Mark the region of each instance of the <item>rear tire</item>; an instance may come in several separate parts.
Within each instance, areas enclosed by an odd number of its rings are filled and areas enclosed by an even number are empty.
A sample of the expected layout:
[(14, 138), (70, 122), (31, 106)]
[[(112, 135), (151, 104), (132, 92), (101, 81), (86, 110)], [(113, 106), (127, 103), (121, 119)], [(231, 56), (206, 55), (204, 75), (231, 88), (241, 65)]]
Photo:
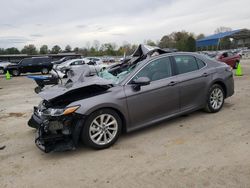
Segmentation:
[(238, 69), (237, 68), (239, 64), (239, 61), (236, 61), (234, 68), (234, 69)]
[(219, 111), (223, 106), (225, 97), (225, 93), (223, 89), (220, 85), (216, 84), (214, 84), (209, 90), (207, 98), (207, 102), (206, 106), (204, 110), (207, 112), (211, 113), (215, 113)]
[(84, 125), (81, 136), (83, 143), (90, 147), (94, 149), (104, 149), (109, 147), (115, 143), (119, 137), (121, 133), (122, 123), (121, 119), (117, 113), (113, 110), (109, 109), (102, 109), (92, 113), (87, 119)]
[(40, 93), (42, 90), (43, 89), (39, 86), (37, 86), (37, 88), (36, 86), (34, 90), (36, 94)]
[(48, 68), (42, 68), (41, 73), (44, 74), (48, 74), (49, 72)]

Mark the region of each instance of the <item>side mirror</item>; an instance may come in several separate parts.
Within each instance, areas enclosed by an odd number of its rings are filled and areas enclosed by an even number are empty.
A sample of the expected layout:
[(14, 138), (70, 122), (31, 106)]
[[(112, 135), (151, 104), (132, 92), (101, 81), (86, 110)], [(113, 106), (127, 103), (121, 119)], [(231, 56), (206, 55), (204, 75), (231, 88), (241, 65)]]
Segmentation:
[(134, 84), (142, 86), (149, 85), (150, 83), (150, 79), (147, 77), (139, 77), (139, 78), (131, 82)]
[(141, 86), (149, 85), (150, 83), (150, 79), (147, 77), (139, 77), (138, 79), (134, 80), (131, 82), (134, 86), (133, 88), (136, 90), (139, 90)]

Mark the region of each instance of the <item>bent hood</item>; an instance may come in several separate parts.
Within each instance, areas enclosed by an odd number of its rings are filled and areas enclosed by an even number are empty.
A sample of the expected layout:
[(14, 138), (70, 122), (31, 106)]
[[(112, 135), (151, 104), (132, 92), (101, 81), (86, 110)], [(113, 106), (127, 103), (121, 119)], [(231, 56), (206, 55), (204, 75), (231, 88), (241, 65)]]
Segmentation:
[[(100, 92), (100, 89), (105, 90), (109, 89), (112, 85), (112, 81), (101, 78), (97, 76), (92, 76), (90, 77), (86, 77), (85, 76), (84, 81), (70, 82), (64, 85), (56, 85), (46, 89), (39, 93), (39, 96), (43, 99), (49, 101), (53, 100), (57, 98), (62, 98), (65, 94), (65, 98), (67, 95), (67, 98), (71, 98), (76, 95), (82, 95), (86, 96), (84, 92), (88, 92), (88, 95), (94, 95), (98, 92)], [(81, 91), (79, 92), (77, 94), (77, 91)], [(95, 88), (97, 89), (92, 89)]]

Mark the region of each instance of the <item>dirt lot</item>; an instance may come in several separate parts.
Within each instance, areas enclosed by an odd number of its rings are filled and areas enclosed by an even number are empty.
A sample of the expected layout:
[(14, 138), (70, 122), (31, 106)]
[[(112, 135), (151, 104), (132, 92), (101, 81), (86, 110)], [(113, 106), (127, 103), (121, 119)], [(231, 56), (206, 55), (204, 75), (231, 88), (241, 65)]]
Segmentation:
[(234, 187), (250, 187), (250, 61), (243, 60), (242, 64), (244, 76), (235, 78), (235, 95), (227, 100), (221, 112), (214, 114), (208, 114), (201, 111), (169, 121), (138, 131), (122, 136), (114, 146), (105, 150), (95, 151), (82, 146), (75, 151), (59, 153), (44, 154), (34, 145), (34, 130), (27, 126), (27, 122), (32, 112), (33, 106), (38, 104), (40, 99), (33, 91), (35, 83), (23, 76), (6, 81), (2, 76), (0, 80), (0, 147), (5, 145), (6, 149), (0, 150), (0, 187), (118, 187)]

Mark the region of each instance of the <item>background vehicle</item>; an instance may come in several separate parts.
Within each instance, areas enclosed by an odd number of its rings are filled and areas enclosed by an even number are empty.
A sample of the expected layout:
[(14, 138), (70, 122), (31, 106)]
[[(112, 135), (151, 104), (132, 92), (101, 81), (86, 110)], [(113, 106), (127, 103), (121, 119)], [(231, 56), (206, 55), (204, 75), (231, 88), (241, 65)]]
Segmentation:
[(9, 65), (11, 65), (11, 63), (6, 61), (0, 61), (0, 74), (4, 74), (5, 72), (6, 67)]
[(115, 63), (115, 58), (111, 57), (103, 57), (102, 60), (104, 63)]
[(85, 58), (97, 64), (98, 66), (98, 64), (102, 64), (103, 62), (101, 58), (93, 57), (87, 57)]
[(56, 61), (54, 61), (50, 62), (54, 65), (60, 64), (68, 60), (74, 59), (78, 59), (80, 57), (76, 56), (68, 56), (64, 57)]
[[(64, 87), (54, 87), (38, 94), (44, 99), (35, 109), (34, 113), (29, 122), (29, 126), (38, 128), (39, 136), (36, 140), (37, 146), (46, 152), (59, 149), (55, 139), (60, 140), (60, 149), (62, 149), (62, 143), (65, 142), (64, 149), (68, 150), (76, 147), (80, 137), (86, 145), (96, 149), (101, 149), (109, 147), (116, 142), (122, 130), (129, 132), (169, 118), (192, 112), (201, 109), (214, 113), (220, 111), (224, 103), (224, 99), (233, 95), (234, 91), (234, 85), (232, 69), (227, 65), (194, 53), (170, 53), (166, 54), (163, 50), (156, 48), (149, 50), (145, 47), (139, 46), (140, 49), (135, 52), (131, 61), (126, 64), (121, 64), (115, 69), (107, 69), (105, 75), (99, 73), (99, 76), (85, 77), (83, 81), (72, 82)], [(160, 54), (153, 57), (149, 57), (156, 53)], [(55, 120), (59, 126), (54, 126)]]
[(235, 54), (231, 52), (222, 52), (224, 53), (219, 53), (216, 57), (217, 60), (225, 63), (229, 65), (233, 68), (236, 69), (239, 62), (240, 62), (241, 56), (239, 54)]
[(238, 52), (238, 56), (239, 54), (241, 58), (246, 58), (250, 57), (250, 50), (248, 49), (244, 49), (246, 50), (241, 50)]
[(23, 73), (33, 73), (40, 72), (43, 74), (48, 74), (50, 70), (51, 70), (53, 66), (51, 63), (51, 58), (47, 57), (34, 57), (32, 58), (26, 58), (22, 60), (17, 64), (12, 64), (7, 66), (6, 69), (7, 70), (14, 76), (18, 76)]
[(67, 76), (68, 71), (73, 67), (75, 67), (76, 68), (86, 64), (86, 63), (90, 61), (87, 59), (70, 59), (72, 60), (68, 60), (62, 63), (57, 65), (53, 65), (53, 69), (55, 69), (56, 71), (55, 73), (54, 70), (52, 70), (52, 75), (54, 75), (59, 74), (57, 75), (61, 78), (66, 78)]
[(103, 64), (97, 64), (94, 62), (86, 58), (82, 58), (84, 59), (75, 59), (66, 61), (59, 65), (55, 65), (54, 68), (57, 71), (52, 70), (52, 74), (55, 76), (57, 75), (61, 78), (66, 78), (69, 76), (67, 75), (70, 69), (76, 69), (82, 67), (83, 65), (87, 65), (89, 67), (85, 67), (89, 69), (91, 75), (92, 74), (96, 74), (103, 68), (107, 67), (107, 65)]

